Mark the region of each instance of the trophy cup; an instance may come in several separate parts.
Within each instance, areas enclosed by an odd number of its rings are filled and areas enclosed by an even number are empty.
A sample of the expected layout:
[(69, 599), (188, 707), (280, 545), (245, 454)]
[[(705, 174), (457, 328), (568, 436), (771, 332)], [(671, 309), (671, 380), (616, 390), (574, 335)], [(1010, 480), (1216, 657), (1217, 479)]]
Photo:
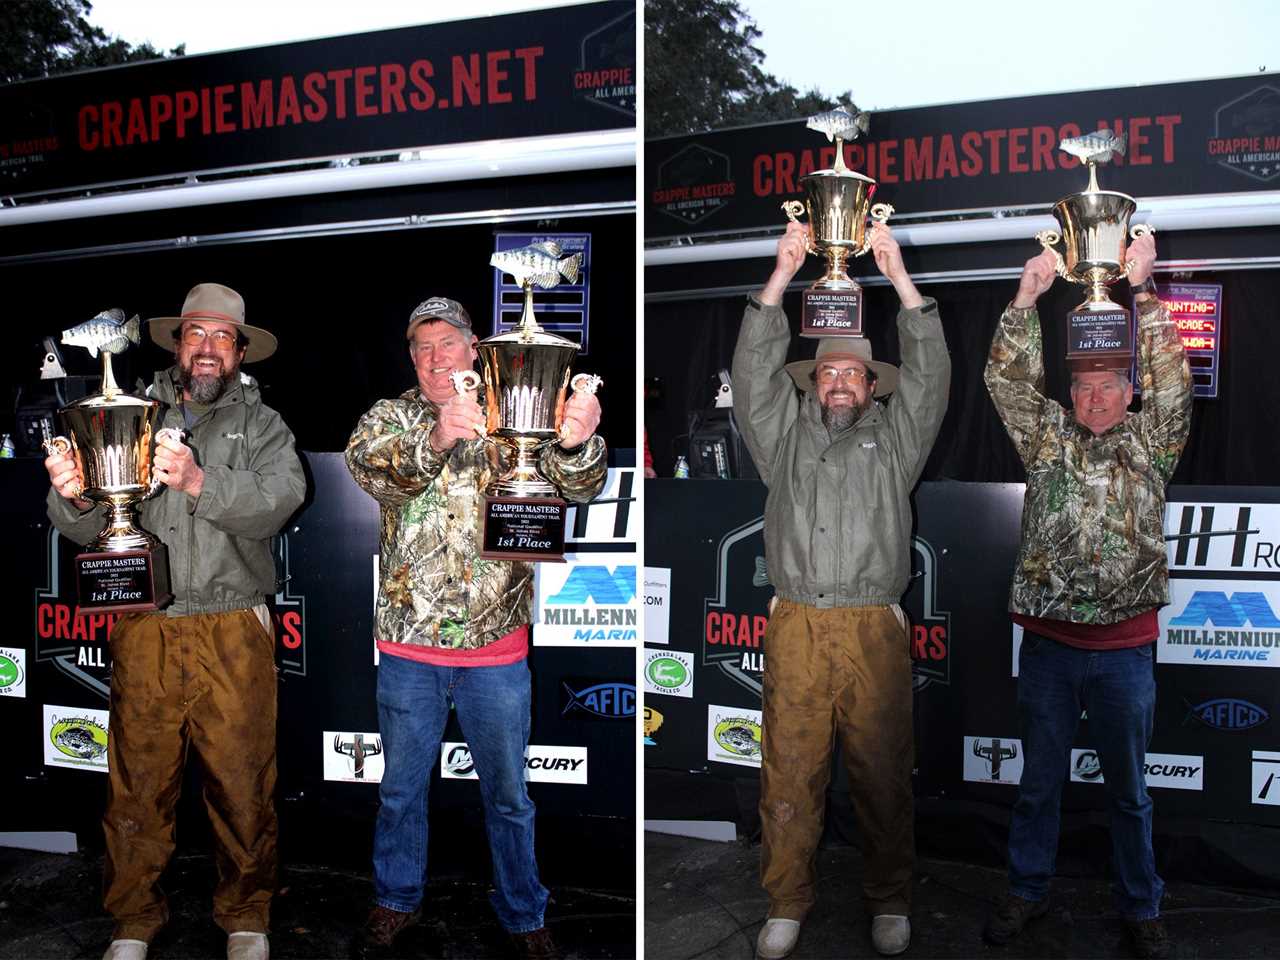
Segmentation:
[(75, 558), (75, 574), (81, 613), (149, 611), (160, 609), (171, 600), (167, 551), (159, 539), (137, 525), (140, 503), (159, 492), (163, 484), (151, 474), (155, 440), (162, 434), (179, 435), (177, 430), (155, 430), (161, 406), (160, 402), (124, 393), (114, 379), (111, 356), (138, 342), (138, 317), (126, 321), (122, 310), (112, 308), (63, 333), (62, 343), (87, 347), (92, 355), (102, 354), (102, 381), (100, 391), (60, 408), (57, 420), (65, 434), (45, 441), (46, 452), (72, 456), (79, 467), (81, 482), (74, 495), (104, 507), (106, 526)]
[[(603, 380), (587, 373), (570, 377), (570, 365), (580, 345), (541, 329), (533, 313), (533, 286), (548, 290), (558, 285), (561, 278), (576, 282), (583, 255), (560, 256), (560, 247), (551, 241), (493, 254), (490, 265), (514, 277), (523, 288), (524, 300), (520, 323), (511, 331), (486, 338), (478, 344), (485, 389), (486, 439), (506, 447), (510, 454), (510, 467), (485, 490), (480, 557), (488, 559), (563, 562), (567, 504), (554, 484), (540, 473), (537, 460), (541, 449), (559, 438), (568, 388), (595, 393)], [(481, 377), (471, 370), (454, 373), (454, 387), (460, 392), (478, 387)]]
[(871, 247), (866, 232), (868, 215), (878, 222), (886, 222), (895, 210), (890, 204), (871, 204), (877, 181), (847, 168), (843, 154), (844, 142), (855, 138), (869, 128), (869, 114), (841, 107), (809, 118), (806, 127), (823, 133), (836, 144), (833, 168), (816, 171), (801, 178), (807, 197), (804, 205), (795, 200), (785, 201), (781, 207), (790, 220), (798, 223), (800, 214), (807, 212), (810, 228), (808, 253), (827, 257), (826, 274), (802, 293), (802, 318), (800, 335), (808, 337), (862, 336), (862, 287), (845, 272), (848, 260), (866, 253)]
[[(1087, 189), (1059, 200), (1052, 209), (1062, 232), (1047, 230), (1036, 234), (1036, 239), (1054, 255), (1059, 276), (1089, 288), (1085, 301), (1068, 313), (1067, 360), (1076, 366), (1091, 369), (1127, 367), (1134, 350), (1129, 311), (1110, 300), (1106, 286), (1127, 276), (1134, 263), (1120, 260), (1128, 238), (1137, 239), (1154, 231), (1147, 224), (1128, 225), (1137, 204), (1132, 196), (1098, 188), (1097, 165), (1111, 161), (1113, 153), (1125, 154), (1126, 138), (1105, 129), (1076, 138), (1064, 139), (1058, 148), (1080, 159), (1089, 169)], [(1060, 239), (1064, 243), (1065, 256), (1055, 248)]]

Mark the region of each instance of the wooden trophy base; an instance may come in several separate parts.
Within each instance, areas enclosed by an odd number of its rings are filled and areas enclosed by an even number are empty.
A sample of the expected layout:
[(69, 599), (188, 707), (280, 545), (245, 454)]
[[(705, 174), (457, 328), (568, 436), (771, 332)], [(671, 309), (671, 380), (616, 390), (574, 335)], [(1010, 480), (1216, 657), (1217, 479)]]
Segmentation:
[(846, 336), (851, 337), (862, 337), (862, 289), (856, 285), (851, 288), (839, 289), (809, 288), (802, 292), (802, 311), (800, 336), (813, 338)]
[(79, 601), (79, 611), (83, 613), (111, 612), (116, 613), (157, 611), (174, 599), (170, 589), (169, 569), (166, 546), (159, 544), (153, 547), (116, 552), (80, 553), (74, 559)]
[(531, 562), (564, 562), (564, 544), (568, 502), (558, 497), (519, 498), (486, 496), (484, 503), (480, 557), (487, 559), (516, 560)]
[(1132, 321), (1128, 310), (1113, 304), (1077, 308), (1068, 314), (1068, 336), (1066, 357), (1072, 368), (1081, 370), (1127, 368), (1133, 352)]

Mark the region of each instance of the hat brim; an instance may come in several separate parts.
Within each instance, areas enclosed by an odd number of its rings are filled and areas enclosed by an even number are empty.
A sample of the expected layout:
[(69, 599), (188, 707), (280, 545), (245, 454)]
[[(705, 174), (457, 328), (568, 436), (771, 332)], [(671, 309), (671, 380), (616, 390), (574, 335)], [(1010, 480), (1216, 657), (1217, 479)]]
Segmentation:
[[(898, 368), (891, 364), (879, 361), (856, 358), (876, 374), (874, 397), (881, 398), (890, 394), (897, 388), (899, 375)], [(816, 368), (817, 359), (787, 363), (784, 367), (795, 383), (802, 391), (809, 392), (813, 391), (816, 385), (810, 376)]]
[[(250, 339), (242, 362), (252, 362), (259, 361), (271, 356), (277, 349), (278, 341), (275, 335), (266, 330), (249, 324), (231, 324)], [(199, 318), (165, 317), (149, 318), (147, 324), (149, 333), (153, 342), (169, 352), (176, 353), (177, 341), (174, 337), (174, 333), (185, 320)]]

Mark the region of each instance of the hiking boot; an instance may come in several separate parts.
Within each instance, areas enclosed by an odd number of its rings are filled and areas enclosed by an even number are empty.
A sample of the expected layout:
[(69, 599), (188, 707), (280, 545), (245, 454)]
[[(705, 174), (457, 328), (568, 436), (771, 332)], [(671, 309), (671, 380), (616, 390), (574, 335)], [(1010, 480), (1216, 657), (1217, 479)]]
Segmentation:
[(531, 960), (556, 960), (560, 955), (548, 928), (542, 927), (532, 931), (521, 933), (510, 933), (510, 940), (517, 956)]
[(416, 925), (420, 919), (420, 911), (406, 912), (393, 910), (376, 904), (371, 911), (364, 927), (356, 940), (356, 953), (360, 956), (390, 948), (403, 932)]
[(983, 937), (987, 942), (997, 945), (1004, 945), (1017, 936), (1030, 921), (1045, 914), (1048, 908), (1047, 898), (1037, 901), (1027, 900), (1008, 891), (1001, 901), (996, 904), (989, 916), (983, 931)]
[(1133, 950), (1138, 958), (1160, 960), (1171, 956), (1171, 945), (1162, 920), (1158, 918), (1136, 920), (1126, 919), (1125, 924)]
[(883, 956), (895, 956), (904, 952), (910, 944), (911, 930), (909, 918), (902, 915), (878, 915), (873, 918), (871, 930), (872, 943), (877, 952)]
[(790, 954), (797, 942), (801, 925), (799, 921), (783, 918), (767, 919), (757, 938), (756, 953), (757, 960), (780, 960)]

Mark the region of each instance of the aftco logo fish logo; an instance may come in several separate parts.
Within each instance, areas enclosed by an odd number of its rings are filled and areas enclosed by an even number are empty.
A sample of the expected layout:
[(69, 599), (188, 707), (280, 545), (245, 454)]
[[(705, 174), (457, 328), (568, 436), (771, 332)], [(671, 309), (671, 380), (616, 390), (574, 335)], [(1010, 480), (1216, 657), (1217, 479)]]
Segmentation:
[(633, 684), (614, 682), (598, 683), (576, 691), (566, 682), (561, 682), (568, 699), (561, 715), (568, 715), (571, 711), (579, 710), (595, 716), (610, 719), (620, 719), (635, 716), (635, 688)]
[(1244, 700), (1232, 698), (1218, 698), (1194, 705), (1187, 703), (1189, 717), (1210, 728), (1235, 732), (1249, 730), (1265, 724), (1270, 718), (1269, 712), (1262, 707)]

